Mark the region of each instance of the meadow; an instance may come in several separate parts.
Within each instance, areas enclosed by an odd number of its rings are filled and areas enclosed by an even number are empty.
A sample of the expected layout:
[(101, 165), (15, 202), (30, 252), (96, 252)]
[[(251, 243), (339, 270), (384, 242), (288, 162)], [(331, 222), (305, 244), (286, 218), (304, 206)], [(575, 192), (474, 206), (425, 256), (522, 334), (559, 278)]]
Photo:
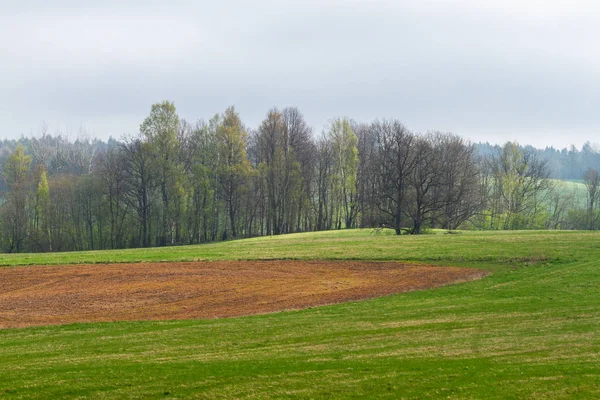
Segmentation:
[(567, 180), (562, 180), (552, 180), (555, 185), (555, 190), (563, 196), (572, 196), (573, 201), (575, 206), (586, 209), (587, 205), (587, 199), (588, 193), (587, 188), (583, 181)]
[(1, 266), (49, 264), (211, 260), (304, 259), (394, 260), (485, 269), (492, 274), (480, 280), (435, 289), (394, 295), (371, 300), (230, 319), (76, 324), (33, 328), (0, 330), (0, 398), (256, 398), (377, 398), (592, 399), (600, 397), (600, 234), (592, 232), (569, 232), (547, 231), (437, 233), (418, 236), (395, 236), (388, 231), (352, 230), (266, 237), (204, 245), (116, 251), (6, 255), (0, 256)]

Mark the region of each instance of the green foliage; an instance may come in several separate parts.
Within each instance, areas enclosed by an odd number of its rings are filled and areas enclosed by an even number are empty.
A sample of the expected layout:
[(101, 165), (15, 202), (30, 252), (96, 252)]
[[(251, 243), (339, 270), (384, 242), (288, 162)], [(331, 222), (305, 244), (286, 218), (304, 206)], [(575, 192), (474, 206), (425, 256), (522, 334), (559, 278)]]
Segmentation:
[(229, 219), (230, 235), (235, 239), (238, 235), (238, 229), (236, 217), (241, 206), (242, 196), (247, 192), (248, 188), (246, 184), (248, 178), (252, 172), (250, 164), (247, 157), (246, 150), (247, 133), (238, 114), (233, 107), (228, 107), (223, 115), (221, 123), (216, 130), (216, 139), (218, 156), (217, 173), (219, 177), (220, 189), (223, 197), (226, 203)]
[(9, 157), (4, 167), (3, 176), (9, 190), (3, 210), (3, 225), (5, 237), (3, 241), (6, 252), (19, 252), (23, 249), (27, 236), (27, 216), (26, 212), (28, 200), (27, 200), (30, 182), (29, 181), (29, 175), (32, 157), (24, 154), (23, 146), (20, 143), (15, 150)]
[(535, 153), (529, 151), (525, 152), (515, 143), (507, 142), (498, 156), (490, 159), (489, 176), (485, 177), (484, 185), (487, 189), (488, 225), (478, 225), (486, 229), (532, 229), (556, 226), (560, 224), (561, 216), (564, 212), (562, 205), (566, 199), (562, 196), (557, 196), (556, 181), (548, 179), (548, 172), (545, 162), (537, 158)]
[(13, 153), (9, 157), (4, 167), (4, 178), (8, 186), (12, 188), (16, 185), (25, 183), (29, 173), (32, 160), (32, 157), (24, 154), (24, 148), (20, 143)]
[[(101, 142), (78, 139), (74, 142), (44, 135), (41, 139), (23, 140), (25, 147), (9, 142), (8, 147), (17, 149), (5, 159), (3, 195), (0, 199), (0, 246), (5, 252), (56, 251), (177, 245), (294, 232), (361, 227), (395, 227), (397, 231), (417, 233), (431, 227), (486, 229), (597, 229), (600, 225), (597, 195), (588, 196), (589, 178), (586, 184), (575, 184), (583, 196), (571, 195), (547, 177), (545, 165), (530, 154), (530, 150), (508, 142), (497, 157), (480, 164), (475, 163), (472, 146), (459, 137), (448, 133), (431, 132), (426, 135), (414, 134), (397, 120), (360, 124), (343, 117), (333, 120), (318, 141), (299, 110), (293, 107), (271, 109), (257, 130), (247, 129), (233, 106), (206, 122), (199, 120), (193, 125), (179, 118), (174, 103), (165, 101), (153, 105), (140, 127), (140, 133), (117, 141), (111, 139), (107, 148)], [(48, 188), (40, 175), (42, 170), (47, 172)], [(587, 207), (585, 215), (574, 208)], [(30, 174), (32, 163), (36, 174)]]
[(337, 206), (338, 221), (335, 225), (340, 229), (343, 214), (344, 227), (353, 229), (358, 210), (357, 207), (357, 174), (359, 161), (357, 144), (358, 140), (356, 135), (353, 131), (348, 118), (338, 118), (331, 123), (328, 132), (328, 138), (331, 142), (333, 159), (332, 184), (332, 192), (334, 197), (338, 203)]
[(153, 143), (162, 150), (168, 151), (163, 157), (168, 157), (172, 151), (177, 142), (177, 131), (179, 124), (179, 118), (176, 112), (175, 105), (171, 102), (166, 101), (152, 105), (150, 114), (143, 122), (140, 127), (140, 132), (146, 137), (148, 141)]
[(217, 223), (215, 216), (215, 189), (217, 185), (216, 180), (217, 153), (216, 148), (216, 127), (212, 127), (204, 123), (199, 123), (192, 131), (189, 143), (191, 154), (191, 167), (190, 174), (188, 178), (192, 188), (192, 195), (189, 197), (190, 205), (188, 209), (187, 221), (191, 228), (191, 243), (197, 243), (203, 241), (208, 241)]
[(46, 171), (42, 169), (40, 176), (36, 194), (36, 201), (35, 210), (38, 223), (38, 229), (41, 233), (41, 239), (45, 242), (45, 246), (48, 250), (52, 249), (51, 243), (50, 220), (51, 207), (50, 192)]
[(277, 109), (272, 109), (267, 114), (254, 137), (254, 150), (256, 154), (256, 175), (259, 179), (256, 189), (259, 194), (258, 207), (266, 217), (265, 231), (266, 235), (288, 233), (298, 228), (297, 218), (308, 197), (308, 193), (302, 193), (303, 186), (302, 165), (299, 161), (296, 151), (304, 138), (305, 131), (301, 125), (302, 121), (298, 114), (291, 114), (295, 111), (287, 108), (282, 112)]
[(573, 204), (577, 206), (584, 207), (586, 206), (586, 200), (587, 192), (586, 188), (584, 184), (579, 182), (569, 181), (553, 179), (552, 182), (557, 192), (566, 197), (570, 197)]
[(150, 114), (140, 126), (140, 132), (146, 137), (154, 163), (154, 169), (160, 188), (162, 204), (162, 224), (160, 244), (164, 245), (168, 242), (177, 242), (178, 238), (174, 236), (174, 232), (178, 232), (177, 227), (171, 223), (177, 222), (177, 216), (180, 215), (182, 206), (185, 202), (182, 191), (184, 184), (183, 168), (176, 161), (179, 144), (177, 136), (180, 121), (174, 104), (168, 101), (152, 105)]
[(50, 201), (49, 188), (46, 171), (42, 171), (37, 189), (37, 204), (40, 214), (48, 213), (47, 212), (50, 206)]

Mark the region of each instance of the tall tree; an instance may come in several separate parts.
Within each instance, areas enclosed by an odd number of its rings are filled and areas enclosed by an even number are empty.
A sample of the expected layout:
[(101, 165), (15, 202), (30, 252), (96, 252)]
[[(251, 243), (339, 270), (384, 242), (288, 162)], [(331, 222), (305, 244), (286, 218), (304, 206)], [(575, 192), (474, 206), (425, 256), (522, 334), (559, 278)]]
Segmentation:
[(411, 189), (411, 201), (410, 206), (406, 208), (407, 214), (411, 217), (413, 224), (412, 233), (416, 234), (420, 234), (424, 223), (431, 214), (441, 209), (444, 203), (444, 197), (435, 191), (441, 186), (441, 153), (443, 152), (438, 141), (439, 137), (434, 134), (430, 134), (424, 137), (418, 137), (415, 143), (414, 150), (414, 155), (415, 163), (408, 177), (408, 182)]
[(217, 224), (215, 198), (217, 158), (215, 121), (213, 120), (210, 125), (202, 121), (197, 121), (190, 131), (184, 142), (186, 154), (184, 163), (190, 185), (191, 194), (189, 200), (190, 205), (187, 209), (187, 219), (189, 223), (189, 235), (191, 243), (206, 242), (215, 238), (211, 236)]
[(268, 112), (266, 117), (262, 122), (258, 130), (258, 137), (257, 139), (259, 160), (264, 164), (264, 171), (266, 183), (268, 204), (266, 226), (267, 235), (282, 233), (283, 227), (283, 217), (285, 213), (286, 201), (285, 196), (288, 189), (286, 180), (288, 173), (286, 168), (284, 148), (286, 140), (284, 133), (283, 116), (277, 109), (273, 109)]
[(359, 162), (357, 145), (358, 141), (356, 134), (353, 131), (350, 122), (347, 118), (338, 118), (331, 123), (328, 132), (329, 139), (331, 144), (331, 153), (333, 157), (333, 164), (332, 191), (336, 200), (336, 227), (339, 229), (342, 225), (342, 216), (345, 228), (354, 228), (358, 212), (357, 193), (357, 171)]
[(268, 112), (259, 129), (257, 135), (258, 159), (264, 165), (268, 202), (267, 234), (278, 234), (290, 232), (299, 224), (297, 219), (302, 211), (302, 207), (305, 201), (302, 191), (304, 184), (302, 166), (298, 159), (297, 154), (301, 154), (305, 159), (306, 143), (306, 130), (301, 116), (296, 109), (286, 109), (283, 113), (275, 108)]
[(98, 169), (97, 173), (103, 184), (104, 193), (108, 206), (110, 238), (110, 248), (122, 248), (125, 246), (124, 239), (124, 223), (128, 210), (128, 206), (125, 198), (127, 190), (127, 166), (125, 156), (125, 151), (122, 146), (112, 145), (105, 152), (98, 161)]
[(157, 174), (162, 203), (162, 228), (159, 235), (159, 245), (166, 245), (169, 237), (172, 239), (173, 210), (170, 205), (180, 186), (178, 181), (181, 172), (177, 166), (178, 142), (177, 138), (179, 125), (179, 118), (174, 104), (168, 101), (152, 105), (150, 114), (140, 126), (140, 131), (149, 143)]
[(130, 138), (126, 139), (122, 147), (124, 156), (123, 160), (124, 166), (124, 171), (127, 183), (125, 200), (128, 206), (135, 212), (139, 225), (137, 245), (143, 247), (147, 247), (151, 244), (150, 235), (150, 227), (152, 195), (156, 181), (152, 169), (152, 156), (149, 144), (140, 138)]
[(225, 233), (224, 237), (238, 237), (237, 218), (239, 209), (242, 203), (242, 196), (247, 192), (247, 179), (251, 173), (251, 167), (246, 153), (247, 133), (238, 114), (233, 107), (229, 107), (223, 114), (221, 123), (216, 132), (216, 140), (218, 156), (218, 167), (219, 187), (221, 195), (226, 205), (229, 219), (229, 224), (230, 234)]
[(52, 251), (52, 247), (49, 222), (50, 218), (50, 193), (49, 186), (45, 169), (42, 167), (39, 181), (36, 193), (36, 204), (35, 213), (38, 224), (37, 228), (41, 234), (41, 245), (44, 250)]
[[(296, 225), (296, 230), (300, 231), (302, 228), (302, 221), (304, 213), (304, 229), (308, 229), (310, 222), (308, 214), (313, 193), (311, 182), (314, 176), (314, 155), (316, 151), (312, 136), (312, 129), (308, 124), (299, 109), (295, 107), (287, 107), (282, 110), (282, 114), (284, 130), (284, 134), (288, 144), (285, 148), (286, 156), (286, 165), (292, 176), (299, 174), (300, 180), (298, 183), (299, 187), (292, 187), (289, 192), (292, 197), (290, 204), (293, 208), (297, 218)], [(293, 221), (290, 221), (290, 230), (294, 229), (292, 225)]]
[(597, 170), (593, 168), (589, 168), (584, 175), (584, 183), (586, 187), (587, 191), (587, 208), (588, 229), (597, 229), (597, 222), (598, 218), (596, 210), (598, 201), (600, 198), (600, 175)]
[(458, 136), (448, 133), (435, 132), (439, 161), (436, 173), (440, 175), (440, 187), (435, 195), (440, 197), (443, 205), (440, 217), (442, 226), (449, 230), (455, 229), (480, 211), (483, 206), (483, 199), (481, 195), (480, 178), (474, 146)]
[(317, 170), (315, 182), (316, 187), (317, 199), (315, 207), (316, 215), (316, 230), (322, 230), (332, 229), (332, 212), (330, 212), (331, 194), (331, 173), (332, 167), (331, 144), (327, 135), (323, 134), (321, 138), (317, 141)]
[(353, 126), (353, 130), (357, 134), (358, 142), (359, 165), (357, 171), (357, 189), (359, 209), (361, 214), (360, 223), (360, 227), (377, 227), (382, 223), (380, 213), (377, 207), (379, 193), (378, 180), (378, 176), (380, 169), (379, 161), (380, 153), (377, 144), (377, 137), (369, 124), (360, 123)]
[(493, 159), (492, 172), (494, 179), (494, 186), (493, 193), (499, 200), (500, 211), (495, 213), (500, 219), (501, 229), (519, 229), (529, 226), (536, 217), (544, 198), (549, 196), (553, 186), (547, 167), (547, 163), (539, 158), (535, 152), (521, 150), (517, 144), (512, 142), (507, 142), (502, 149), (501, 154)]
[(25, 155), (23, 146), (20, 143), (15, 150), (9, 157), (5, 165), (4, 172), (4, 180), (9, 190), (7, 201), (7, 208), (5, 216), (5, 224), (9, 232), (8, 237), (9, 241), (8, 246), (8, 252), (14, 251), (19, 252), (23, 250), (24, 244), (27, 237), (27, 221), (26, 208), (28, 189), (28, 180), (30, 168), (32, 160), (31, 156)]
[(405, 211), (406, 192), (409, 184), (409, 177), (413, 172), (417, 160), (414, 151), (416, 140), (415, 135), (408, 130), (402, 123), (396, 120), (384, 121), (373, 123), (373, 129), (377, 138), (379, 148), (380, 158), (378, 190), (379, 194), (379, 207), (382, 212), (390, 217), (385, 224), (395, 230), (396, 234), (400, 235), (402, 231), (402, 217)]

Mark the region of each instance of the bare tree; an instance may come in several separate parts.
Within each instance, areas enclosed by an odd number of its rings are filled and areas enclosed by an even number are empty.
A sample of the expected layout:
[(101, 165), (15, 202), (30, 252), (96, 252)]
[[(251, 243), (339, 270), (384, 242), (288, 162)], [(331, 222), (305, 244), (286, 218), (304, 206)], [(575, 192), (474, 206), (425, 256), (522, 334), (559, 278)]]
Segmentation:
[(330, 229), (332, 225), (332, 221), (330, 207), (330, 189), (331, 171), (332, 167), (331, 144), (327, 136), (324, 133), (321, 138), (317, 141), (317, 162), (316, 187), (317, 196), (316, 205), (316, 230), (323, 230)]
[(442, 212), (440, 216), (440, 221), (443, 227), (449, 230), (455, 229), (475, 215), (483, 208), (484, 199), (480, 191), (480, 173), (478, 169), (474, 146), (458, 136), (453, 134), (436, 132), (439, 163), (436, 173), (440, 175), (440, 186), (437, 194), (443, 203)]
[(32, 138), (31, 143), (31, 148), (33, 161), (34, 165), (42, 165), (46, 171), (49, 169), (53, 158), (56, 156), (56, 148), (51, 144), (52, 137), (48, 135), (48, 127), (46, 123), (43, 123), (40, 129), (41, 133), (41, 138)]
[(379, 199), (378, 205), (380, 210), (389, 217), (383, 223), (395, 230), (396, 234), (400, 235), (402, 231), (402, 217), (404, 213), (405, 197), (409, 182), (409, 176), (413, 173), (417, 160), (414, 151), (416, 144), (416, 137), (400, 122), (396, 120), (374, 122), (372, 128), (376, 135), (379, 147)]
[(112, 146), (98, 159), (98, 168), (97, 173), (103, 184), (104, 192), (107, 199), (110, 223), (110, 244), (111, 248), (121, 248), (125, 246), (124, 240), (124, 223), (129, 207), (125, 197), (127, 190), (127, 171), (131, 169), (131, 165), (127, 165), (125, 148), (117, 146)]
[(600, 197), (600, 175), (596, 169), (590, 168), (585, 172), (584, 177), (584, 183), (586, 187), (587, 191), (587, 205), (588, 229), (597, 229), (597, 223), (598, 217), (596, 211), (598, 201)]
[(338, 229), (342, 229), (342, 222), (344, 223), (343, 227), (348, 228), (353, 228), (358, 214), (357, 199), (357, 189), (356, 185), (358, 165), (359, 161), (357, 144), (358, 140), (353, 130), (348, 118), (336, 118), (330, 124), (327, 133), (330, 144), (330, 155), (332, 156), (331, 183), (332, 203), (331, 201), (332, 211), (331, 215), (334, 217), (334, 226)]
[(408, 176), (408, 182), (411, 189), (410, 194), (410, 202), (406, 210), (407, 215), (409, 215), (413, 223), (412, 233), (416, 234), (420, 234), (424, 223), (431, 214), (441, 209), (445, 205), (444, 197), (437, 191), (441, 186), (441, 171), (442, 167), (441, 160), (443, 151), (440, 141), (440, 136), (434, 132), (424, 137), (418, 137), (415, 142), (414, 147), (414, 166)]
[(565, 192), (563, 187), (558, 187), (549, 195), (548, 204), (549, 211), (548, 216), (548, 220), (546, 225), (548, 229), (561, 229), (561, 228), (565, 222), (565, 218), (572, 205), (578, 202), (574, 193)]
[(369, 124), (358, 124), (354, 123), (353, 129), (357, 136), (358, 140), (358, 149), (359, 163), (357, 173), (357, 187), (358, 197), (357, 202), (359, 211), (361, 216), (359, 227), (371, 227), (376, 226), (381, 222), (379, 210), (377, 206), (379, 190), (377, 186), (379, 170), (379, 150), (377, 146), (377, 137), (374, 133)]
[[(295, 164), (299, 163), (300, 185), (297, 189), (293, 191), (293, 195), (295, 202), (296, 228), (299, 232), (302, 228), (302, 218), (304, 213), (305, 225), (308, 225), (310, 219), (307, 214), (310, 209), (310, 200), (312, 196), (312, 187), (311, 182), (313, 178), (314, 170), (314, 155), (316, 151), (312, 136), (312, 129), (307, 123), (302, 113), (295, 107), (286, 107), (282, 111), (284, 134), (289, 144), (286, 160), (289, 169), (296, 170)], [(292, 224), (290, 220), (290, 229), (293, 229)]]
[(138, 241), (138, 245), (142, 247), (148, 247), (151, 243), (149, 238), (150, 234), (149, 226), (150, 220), (151, 197), (155, 184), (154, 175), (152, 171), (152, 157), (149, 145), (140, 138), (131, 137), (125, 139), (122, 147), (123, 153), (124, 172), (127, 182), (126, 194), (125, 201), (135, 213), (139, 223)]
[(72, 144), (67, 146), (67, 160), (74, 174), (82, 175), (80, 174), (89, 175), (92, 171), (93, 162), (96, 152), (96, 144), (88, 138), (82, 133)]
[(289, 139), (284, 132), (283, 115), (275, 108), (270, 110), (258, 129), (257, 143), (259, 160), (264, 164), (266, 183), (268, 204), (267, 211), (266, 230), (268, 235), (284, 233), (284, 217), (286, 212), (287, 200), (287, 193), (289, 189), (289, 173), (286, 162), (287, 154), (289, 147)]

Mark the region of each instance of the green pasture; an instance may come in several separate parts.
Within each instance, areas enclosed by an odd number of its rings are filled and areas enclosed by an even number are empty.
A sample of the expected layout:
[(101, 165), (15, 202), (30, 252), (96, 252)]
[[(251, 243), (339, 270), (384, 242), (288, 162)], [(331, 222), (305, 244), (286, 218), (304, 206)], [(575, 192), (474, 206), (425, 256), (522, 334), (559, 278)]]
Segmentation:
[(232, 319), (86, 324), (20, 329), (0, 330), (0, 398), (160, 399), (175, 398), (298, 398), (591, 399), (600, 398), (600, 233), (558, 231), (440, 233), (418, 236), (396, 236), (387, 231), (355, 230), (266, 237), (205, 245), (117, 251), (0, 256), (0, 264), (5, 265), (236, 259), (338, 259), (399, 260), (486, 269), (493, 273), (482, 280), (435, 289), (325, 307)]
[(571, 180), (567, 181), (563, 180), (553, 180), (555, 185), (555, 189), (563, 196), (570, 196), (574, 202), (573, 206), (583, 208), (587, 208), (587, 189), (585, 184), (581, 181), (575, 181)]

